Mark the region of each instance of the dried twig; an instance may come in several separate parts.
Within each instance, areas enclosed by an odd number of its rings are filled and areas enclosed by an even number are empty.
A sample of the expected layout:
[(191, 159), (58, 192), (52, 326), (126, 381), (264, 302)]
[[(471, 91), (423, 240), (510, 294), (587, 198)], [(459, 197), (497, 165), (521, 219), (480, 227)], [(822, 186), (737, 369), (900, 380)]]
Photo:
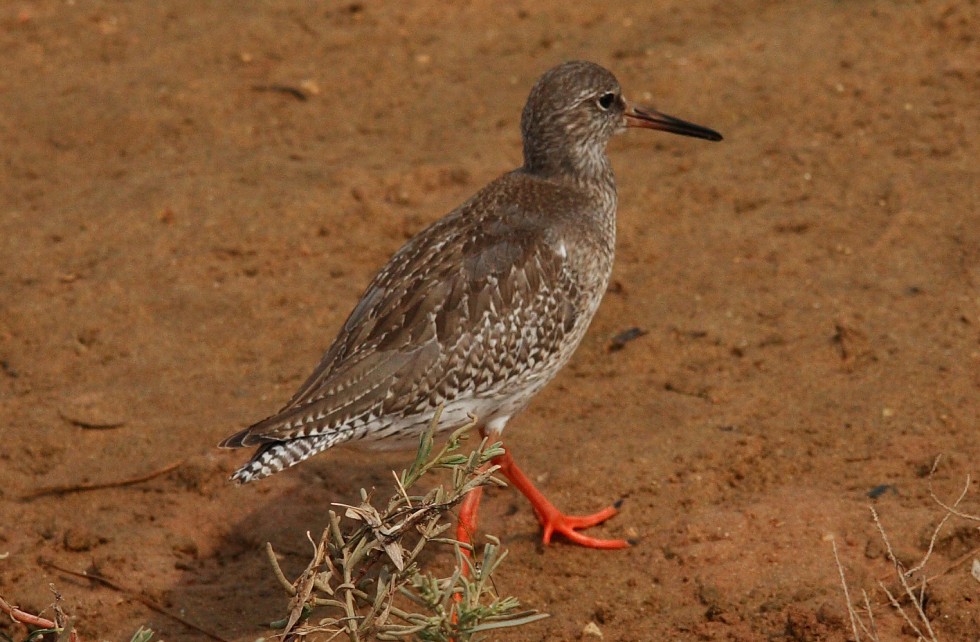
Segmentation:
[(71, 642), (78, 642), (78, 636), (73, 627), (70, 627), (70, 621), (60, 625), (54, 621), (26, 612), (10, 604), (0, 595), (0, 612), (6, 613), (13, 621), (29, 626), (51, 631), (58, 631), (62, 632), (67, 631), (68, 635), (67, 639)]
[(975, 558), (980, 552), (980, 546), (977, 546), (959, 557), (948, 565), (941, 571), (929, 577), (928, 580), (930, 582), (947, 574), (957, 567), (970, 560)]
[(266, 553), (277, 579), (282, 587), (293, 597), (296, 593), (296, 589), (293, 585), (285, 576), (281, 568), (271, 543), (267, 542), (266, 545)]
[(928, 488), (930, 497), (947, 512), (947, 516), (952, 515), (971, 521), (980, 522), (980, 515), (974, 515), (961, 512), (956, 509), (966, 495), (971, 484), (971, 478), (967, 474), (963, 490), (954, 503), (950, 506), (941, 501), (932, 489), (932, 480), (935, 472), (942, 457), (941, 453), (936, 458), (929, 475), (929, 479)]
[(43, 496), (60, 495), (134, 485), (148, 481), (172, 471), (179, 467), (184, 461), (178, 461), (153, 472), (136, 477), (116, 481), (65, 485), (47, 487), (39, 489), (22, 497), (22, 501), (32, 500)]
[(918, 639), (922, 640), (926, 639), (925, 637), (916, 625), (908, 615), (905, 610), (896, 598), (882, 582), (878, 582), (879, 587), (883, 590), (887, 597), (891, 606), (898, 612), (908, 625), (915, 633)]
[[(933, 576), (926, 576), (924, 571), (934, 551), (942, 529), (952, 516), (972, 521), (980, 521), (980, 516), (968, 514), (958, 509), (967, 494), (972, 480), (968, 475), (962, 490), (950, 505), (943, 501), (933, 492), (932, 481), (942, 456), (936, 458), (929, 474), (929, 494), (933, 501), (943, 509), (944, 513), (933, 531), (925, 554), (914, 566), (908, 569), (898, 560), (885, 529), (877, 512), (873, 506), (869, 507), (875, 526), (886, 550), (887, 558), (893, 566), (901, 591), (895, 593), (880, 580), (878, 585), (886, 597), (889, 604), (921, 640), (936, 642), (937, 636), (924, 610), (927, 586), (933, 580), (949, 572), (954, 568), (973, 558), (980, 547), (977, 547), (956, 559), (943, 570)], [(832, 538), (833, 551), (843, 589), (855, 641), (860, 642), (859, 629), (873, 641), (879, 641), (873, 610), (867, 593), (862, 591), (867, 622), (857, 612), (852, 604), (843, 569), (834, 540)], [(915, 614), (910, 616), (906, 601), (912, 605)]]
[(850, 620), (852, 631), (856, 642), (860, 642), (861, 640), (858, 630), (857, 623), (858, 619), (852, 606), (848, 587), (844, 573), (844, 569), (839, 557), (835, 538), (831, 535), (831, 540), (832, 548), (840, 579)]
[(868, 617), (870, 630), (865, 625), (862, 620), (858, 619), (858, 621), (864, 631), (874, 640), (878, 640), (877, 629), (874, 617), (874, 615), (867, 592), (862, 589), (862, 592), (865, 609)]
[(218, 642), (228, 642), (226, 639), (195, 624), (168, 610), (153, 600), (133, 590), (120, 585), (113, 581), (95, 574), (74, 571), (57, 565), (51, 561), (42, 559), (38, 563), (59, 572), (76, 577), (90, 580), (123, 594), (129, 598), (138, 601), (151, 610), (170, 618), (197, 632), (202, 634)]
[[(913, 605), (919, 619), (925, 627), (929, 634), (929, 639), (934, 642), (938, 642), (928, 619), (923, 610), (921, 599), (917, 599), (907, 580), (908, 574), (901, 563), (895, 555), (885, 530), (873, 505), (870, 510), (882, 540), (885, 545), (888, 558), (894, 566), (902, 589)], [(921, 637), (925, 638), (888, 589), (879, 580), (879, 585), (885, 592), (893, 606), (897, 608), (904, 619), (916, 632)]]
[(6, 613), (13, 621), (28, 626), (36, 627), (42, 631), (33, 631), (31, 638), (43, 631), (54, 633), (59, 633), (58, 641), (65, 640), (69, 642), (78, 642), (79, 638), (70, 618), (66, 616), (60, 605), (61, 597), (52, 584), (51, 588), (55, 596), (55, 617), (53, 621), (18, 608), (8, 602), (0, 595), (0, 612)]

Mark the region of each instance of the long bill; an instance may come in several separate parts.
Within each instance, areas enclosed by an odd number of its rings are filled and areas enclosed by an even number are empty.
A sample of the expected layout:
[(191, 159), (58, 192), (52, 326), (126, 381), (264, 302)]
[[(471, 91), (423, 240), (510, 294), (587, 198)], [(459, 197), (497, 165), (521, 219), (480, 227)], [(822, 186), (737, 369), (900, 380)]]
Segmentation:
[(634, 105), (629, 105), (624, 115), (627, 127), (645, 128), (665, 131), (671, 133), (714, 141), (723, 141), (722, 135), (711, 129), (667, 115), (651, 109), (638, 107)]

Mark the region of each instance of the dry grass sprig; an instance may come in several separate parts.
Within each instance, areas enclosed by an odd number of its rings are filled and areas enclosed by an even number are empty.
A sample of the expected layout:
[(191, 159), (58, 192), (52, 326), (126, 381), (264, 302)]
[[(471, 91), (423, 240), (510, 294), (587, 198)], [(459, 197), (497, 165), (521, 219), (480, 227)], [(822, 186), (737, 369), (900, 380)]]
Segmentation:
[[(877, 511), (873, 506), (869, 506), (872, 518), (885, 549), (887, 558), (893, 567), (895, 578), (901, 590), (896, 594), (881, 581), (876, 582), (887, 598), (888, 603), (920, 641), (938, 642), (937, 636), (923, 607), (928, 583), (946, 573), (970, 557), (976, 549), (951, 564), (942, 572), (930, 577), (926, 576), (925, 569), (934, 551), (936, 543), (942, 530), (951, 517), (980, 522), (980, 516), (960, 511), (959, 506), (967, 495), (972, 480), (967, 476), (963, 489), (951, 504), (944, 503), (933, 490), (932, 480), (941, 459), (941, 455), (935, 460), (929, 475), (929, 496), (945, 512), (932, 532), (927, 549), (920, 560), (909, 569), (895, 555), (886, 530)], [(855, 642), (861, 642), (861, 631), (872, 642), (880, 641), (871, 602), (866, 592), (862, 590), (864, 617), (851, 601), (850, 592), (834, 538), (830, 538)]]
[[(444, 536), (450, 526), (444, 516), (474, 488), (503, 484), (492, 476), (497, 467), (489, 463), (504, 452), (500, 444), (483, 441), (469, 456), (458, 452), (464, 438), (475, 425), (475, 419), (453, 433), (444, 447), (434, 453), (434, 433), (440, 417), (437, 411), (429, 430), (421, 436), (416, 458), (410, 467), (395, 477), (396, 491), (382, 510), (373, 505), (371, 495), (362, 489), (359, 504), (333, 504), (344, 509), (343, 518), (334, 510), (328, 512), (329, 523), (313, 546), (313, 555), (305, 571), (293, 582), (286, 580), (270, 544), (266, 549), (278, 580), (290, 596), (288, 617), (272, 625), (288, 640), (299, 640), (317, 633), (328, 641), (344, 635), (350, 641), (415, 639), (438, 642), (474, 640), (494, 629), (523, 625), (548, 616), (534, 611), (521, 610), (517, 598), (497, 596), (490, 578), (507, 555), (491, 535), (478, 556), (470, 545)], [(429, 544), (440, 544), (451, 549), (454, 563), (448, 576), (438, 576), (421, 568), (418, 557)], [(411, 495), (415, 483), (438, 468), (450, 471), (450, 484), (437, 486), (423, 495)], [(327, 615), (311, 622), (313, 609), (323, 609)]]
[[(926, 584), (923, 576), (920, 593), (917, 597), (909, 583), (911, 575), (895, 555), (886, 532), (874, 507), (869, 507), (880, 536), (885, 546), (888, 558), (895, 568), (895, 574), (905, 595), (913, 606), (916, 619), (927, 631), (928, 637), (922, 632), (917, 624), (898, 600), (882, 581), (878, 581), (879, 586), (888, 598), (889, 602), (919, 638), (934, 642), (938, 642), (929, 620), (922, 607)], [(933, 539), (938, 535), (939, 530), (945, 522), (945, 517), (934, 532)], [(931, 551), (931, 547), (921, 563), (915, 566), (920, 569), (925, 563), (925, 559)]]

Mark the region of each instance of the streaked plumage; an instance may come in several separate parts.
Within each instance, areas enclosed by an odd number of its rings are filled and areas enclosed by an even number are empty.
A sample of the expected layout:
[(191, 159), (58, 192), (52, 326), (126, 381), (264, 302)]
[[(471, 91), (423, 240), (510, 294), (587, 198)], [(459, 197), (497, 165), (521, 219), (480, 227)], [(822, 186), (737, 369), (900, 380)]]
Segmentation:
[(253, 458), (232, 477), (242, 483), (265, 477), (335, 445), (352, 440), (381, 440), (380, 445), (414, 439), (428, 426), (438, 405), (445, 404), (440, 428), (458, 427), (472, 413), (486, 430), (497, 433), (559, 371), (579, 345), (605, 291), (612, 268), (615, 239), (616, 187), (605, 149), (608, 140), (634, 119), (653, 127), (709, 138), (718, 134), (659, 115), (628, 109), (613, 74), (588, 62), (570, 62), (550, 70), (534, 85), (522, 116), (525, 165), (493, 181), (465, 203), (412, 238), (376, 275), (313, 373), (280, 412), (223, 441), (221, 447), (259, 447)]

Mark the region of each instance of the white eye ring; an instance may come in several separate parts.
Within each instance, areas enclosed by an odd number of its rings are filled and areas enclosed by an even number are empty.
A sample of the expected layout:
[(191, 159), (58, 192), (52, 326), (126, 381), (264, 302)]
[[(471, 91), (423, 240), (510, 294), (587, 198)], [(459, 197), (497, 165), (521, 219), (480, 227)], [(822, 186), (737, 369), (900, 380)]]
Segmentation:
[(602, 95), (597, 99), (597, 103), (600, 108), (604, 110), (608, 110), (614, 104), (616, 99), (616, 95), (612, 92), (607, 92)]

